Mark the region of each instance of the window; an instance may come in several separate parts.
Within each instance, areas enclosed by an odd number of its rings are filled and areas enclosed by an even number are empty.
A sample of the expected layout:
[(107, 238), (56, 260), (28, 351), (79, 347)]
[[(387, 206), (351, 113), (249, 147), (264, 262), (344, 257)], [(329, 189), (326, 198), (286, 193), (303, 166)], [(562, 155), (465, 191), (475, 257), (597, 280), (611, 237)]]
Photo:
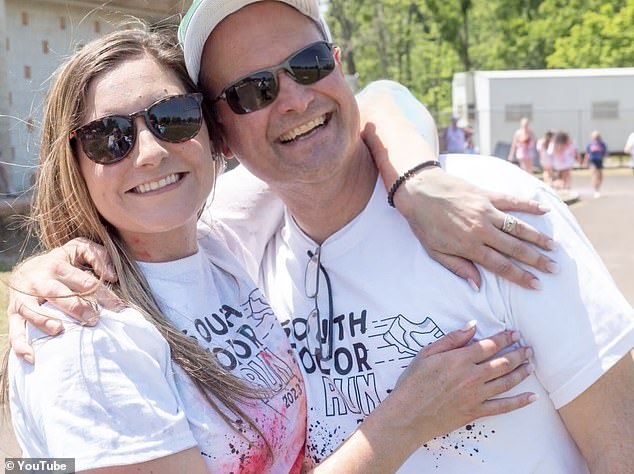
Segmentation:
[(95, 33), (100, 33), (101, 31), (101, 26), (99, 21), (95, 21), (94, 23), (94, 27)]
[(59, 17), (59, 23), (61, 31), (66, 29), (66, 17)]
[(617, 101), (601, 101), (599, 102), (592, 102), (592, 119), (619, 119), (619, 105)]
[(518, 122), (525, 117), (532, 121), (532, 104), (507, 104), (505, 107), (505, 122)]
[(44, 54), (48, 54), (49, 52), (49, 44), (47, 40), (43, 40), (42, 43), (42, 51)]
[(29, 66), (24, 66), (24, 75), (25, 79), (31, 79), (31, 67)]
[(29, 24), (29, 17), (27, 12), (21, 12), (21, 22), (23, 26), (25, 26)]

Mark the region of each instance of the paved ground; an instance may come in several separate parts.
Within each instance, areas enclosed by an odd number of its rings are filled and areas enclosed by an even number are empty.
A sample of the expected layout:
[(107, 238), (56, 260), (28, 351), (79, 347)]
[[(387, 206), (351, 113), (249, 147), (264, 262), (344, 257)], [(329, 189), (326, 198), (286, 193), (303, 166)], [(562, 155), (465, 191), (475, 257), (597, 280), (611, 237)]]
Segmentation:
[[(634, 267), (634, 205), (634, 173), (629, 169), (622, 168), (606, 170), (602, 196), (596, 199), (593, 198), (588, 171), (583, 170), (574, 172), (573, 187), (579, 194), (579, 200), (569, 206), (609, 269), (617, 284), (630, 303), (634, 305), (634, 278), (632, 274)], [(18, 456), (19, 451), (9, 431), (5, 428), (0, 430), (0, 466), (4, 466), (4, 456)]]

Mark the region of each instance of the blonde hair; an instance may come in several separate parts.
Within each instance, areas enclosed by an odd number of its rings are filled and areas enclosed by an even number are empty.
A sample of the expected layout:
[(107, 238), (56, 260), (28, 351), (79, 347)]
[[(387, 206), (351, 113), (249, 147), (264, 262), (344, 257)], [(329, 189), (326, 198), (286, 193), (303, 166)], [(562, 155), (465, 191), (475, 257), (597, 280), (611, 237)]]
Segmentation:
[[(32, 228), (45, 251), (59, 246), (74, 238), (82, 237), (104, 245), (116, 270), (119, 282), (113, 285), (113, 290), (125, 304), (136, 308), (158, 329), (169, 345), (172, 358), (194, 382), (206, 400), (230, 426), (240, 433), (245, 433), (240, 420), (246, 421), (268, 446), (268, 442), (259, 429), (239, 406), (249, 399), (262, 399), (269, 395), (232, 374), (194, 340), (172, 325), (159, 308), (143, 275), (115, 228), (101, 217), (91, 199), (69, 136), (70, 132), (80, 126), (86, 106), (86, 95), (90, 84), (98, 76), (117, 67), (122, 61), (147, 54), (178, 77), (188, 93), (196, 90), (189, 78), (174, 29), (166, 27), (156, 31), (138, 27), (111, 33), (89, 43), (73, 55), (56, 71), (54, 81), (49, 91), (45, 107), (39, 156), (40, 166), (31, 215)], [(207, 112), (204, 108), (205, 119), (213, 141), (219, 137)], [(6, 377), (3, 377), (2, 401), (6, 402)], [(217, 173), (223, 161), (217, 158)], [(219, 150), (217, 140), (214, 147)]]

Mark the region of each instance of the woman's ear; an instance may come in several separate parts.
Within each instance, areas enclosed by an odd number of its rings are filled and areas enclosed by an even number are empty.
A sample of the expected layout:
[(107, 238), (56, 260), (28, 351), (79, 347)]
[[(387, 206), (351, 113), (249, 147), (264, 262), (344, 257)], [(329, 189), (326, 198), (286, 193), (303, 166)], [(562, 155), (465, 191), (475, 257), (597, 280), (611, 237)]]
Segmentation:
[(333, 55), (337, 64), (340, 66), (342, 66), (342, 51), (340, 47), (338, 46), (334, 46), (333, 49)]

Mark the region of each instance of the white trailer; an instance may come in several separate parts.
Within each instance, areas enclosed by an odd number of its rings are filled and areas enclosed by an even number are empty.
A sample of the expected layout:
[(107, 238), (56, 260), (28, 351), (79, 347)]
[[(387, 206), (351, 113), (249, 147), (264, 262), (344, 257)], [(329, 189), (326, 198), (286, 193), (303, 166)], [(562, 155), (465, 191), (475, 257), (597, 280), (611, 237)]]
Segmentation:
[(475, 145), (482, 154), (495, 154), (505, 159), (514, 131), (518, 128), (521, 117), (528, 117), (538, 139), (548, 129), (555, 131), (562, 130), (567, 131), (580, 150), (586, 146), (594, 129), (600, 131), (611, 152), (622, 151), (628, 135), (634, 131), (634, 67), (626, 68), (483, 71), (455, 74), (453, 80), (453, 112), (466, 124), (474, 128)]

